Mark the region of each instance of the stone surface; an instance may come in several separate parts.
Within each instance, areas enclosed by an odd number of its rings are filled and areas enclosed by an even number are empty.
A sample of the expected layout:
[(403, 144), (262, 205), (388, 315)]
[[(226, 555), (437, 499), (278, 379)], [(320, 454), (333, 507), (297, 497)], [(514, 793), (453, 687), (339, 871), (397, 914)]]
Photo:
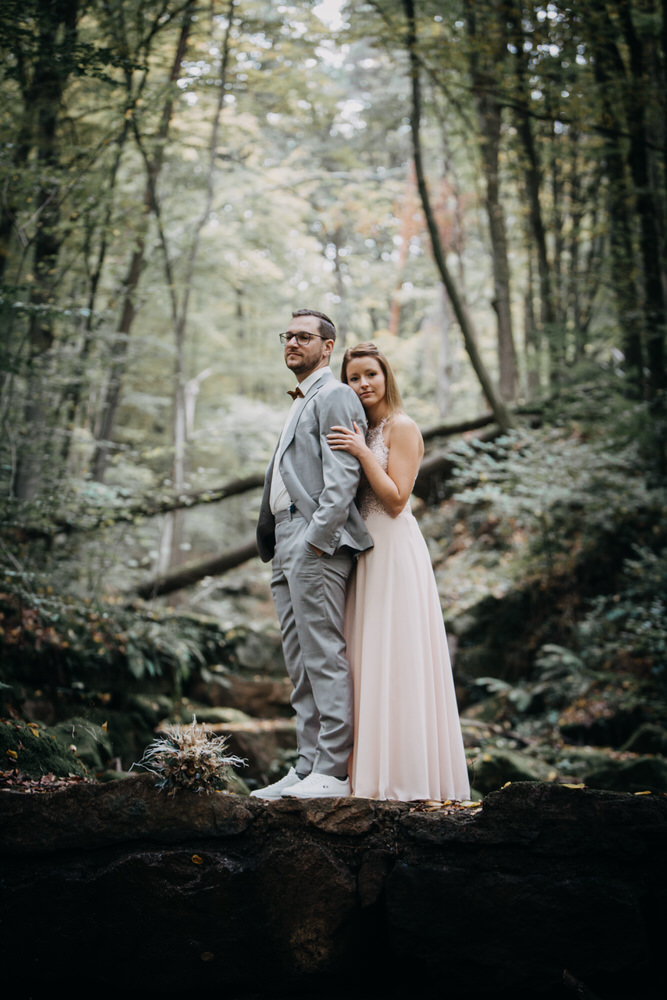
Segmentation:
[(128, 991), (151, 996), (214, 990), (229, 998), (360, 995), (567, 998), (565, 972), (602, 1000), (656, 1000), (664, 995), (661, 982), (667, 864), (667, 796), (633, 795), (535, 782), (510, 784), (475, 807), (377, 802), (359, 799), (266, 802), (236, 795), (180, 792), (170, 798), (146, 775), (108, 784), (83, 784), (44, 794), (0, 791), (2, 946), (31, 998), (82, 982), (92, 995), (105, 996)]
[(469, 769), (471, 784), (478, 793), (486, 794), (497, 789), (509, 781), (514, 782), (547, 780), (552, 769), (549, 765), (518, 750), (502, 749), (495, 747), (487, 747), (483, 753), (479, 754)]

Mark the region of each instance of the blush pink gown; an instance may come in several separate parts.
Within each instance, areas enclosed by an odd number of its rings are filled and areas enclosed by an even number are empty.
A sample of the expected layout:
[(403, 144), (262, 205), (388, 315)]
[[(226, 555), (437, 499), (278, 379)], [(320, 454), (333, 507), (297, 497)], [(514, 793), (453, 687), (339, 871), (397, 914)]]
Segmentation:
[[(439, 598), (427, 546), (409, 504), (395, 519), (386, 513), (363, 477), (358, 504), (375, 546), (360, 556), (346, 596), (345, 631), (354, 684), (355, 741), (350, 763), (351, 790), (354, 796), (387, 800), (459, 800), (469, 798), (470, 789), (446, 635)], [(369, 431), (366, 442), (386, 470), (389, 452), (383, 438), (383, 424)]]

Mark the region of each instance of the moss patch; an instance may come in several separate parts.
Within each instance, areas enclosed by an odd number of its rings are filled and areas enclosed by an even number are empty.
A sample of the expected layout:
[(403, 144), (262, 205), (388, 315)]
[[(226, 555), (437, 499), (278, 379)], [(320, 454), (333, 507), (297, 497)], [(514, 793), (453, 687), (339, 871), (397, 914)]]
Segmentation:
[(71, 775), (83, 777), (87, 776), (87, 770), (75, 751), (59, 736), (36, 724), (27, 724), (21, 720), (0, 720), (0, 768), (9, 771), (16, 770), (31, 777), (38, 777), (49, 774), (65, 777)]

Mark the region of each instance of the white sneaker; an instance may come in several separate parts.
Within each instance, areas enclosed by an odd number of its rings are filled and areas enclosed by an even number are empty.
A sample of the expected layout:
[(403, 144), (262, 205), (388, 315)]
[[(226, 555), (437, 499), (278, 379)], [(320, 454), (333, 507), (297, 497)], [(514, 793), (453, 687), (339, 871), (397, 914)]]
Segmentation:
[(254, 790), (249, 794), (253, 797), (275, 800), (280, 799), (283, 791), (295, 784), (301, 784), (302, 779), (299, 778), (294, 768), (292, 766), (284, 777), (264, 788)]
[(298, 782), (285, 787), (282, 793), (282, 797), (295, 797), (300, 799), (330, 797), (339, 797), (350, 796), (351, 790), (349, 778), (342, 779), (313, 772), (309, 776)]

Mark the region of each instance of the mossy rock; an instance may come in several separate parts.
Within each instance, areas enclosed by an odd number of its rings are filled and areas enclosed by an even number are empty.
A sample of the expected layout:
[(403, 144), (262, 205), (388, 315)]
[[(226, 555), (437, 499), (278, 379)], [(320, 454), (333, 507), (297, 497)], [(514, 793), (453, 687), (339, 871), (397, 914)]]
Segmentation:
[(471, 783), (478, 792), (484, 794), (502, 787), (506, 782), (535, 781), (548, 781), (552, 776), (552, 768), (547, 764), (518, 751), (488, 747), (475, 760), (469, 763), (470, 777)]
[(503, 691), (488, 697), (465, 708), (464, 719), (469, 719), (480, 722), (487, 723), (495, 723), (507, 716), (508, 696), (507, 692)]
[(50, 731), (64, 744), (75, 748), (73, 752), (83, 762), (89, 773), (104, 770), (114, 755), (111, 738), (107, 731), (100, 725), (85, 717), (72, 717), (55, 725)]
[(621, 749), (625, 751), (641, 754), (659, 754), (667, 758), (667, 728), (653, 723), (643, 723), (633, 734)]
[(227, 779), (227, 790), (231, 793), (244, 796), (249, 796), (250, 790), (248, 786), (240, 774), (235, 771), (231, 771)]
[(51, 774), (57, 777), (67, 777), (71, 775), (82, 777), (88, 776), (87, 768), (78, 754), (69, 747), (73, 740), (67, 740), (57, 733), (36, 724), (30, 724), (17, 720), (0, 720), (0, 760), (4, 769), (15, 770), (28, 777), (35, 778)]
[(585, 783), (585, 776), (599, 769), (606, 769), (612, 760), (609, 750), (587, 746), (583, 747), (568, 745), (557, 747), (551, 747), (547, 745), (539, 748), (539, 752), (544, 760), (548, 761), (554, 769), (558, 771), (561, 778), (577, 783)]
[[(175, 710), (172, 718), (182, 724), (192, 723), (194, 717), (198, 723), (213, 725), (246, 722), (250, 720), (250, 716), (238, 709), (225, 707), (213, 707), (184, 700), (179, 709)], [(160, 725), (164, 724), (163, 719)]]
[(144, 728), (154, 729), (159, 723), (162, 718), (170, 715), (174, 707), (174, 699), (162, 693), (137, 693), (127, 698), (124, 707), (126, 712), (140, 717), (144, 724)]
[(600, 746), (618, 749), (622, 747), (645, 721), (645, 710), (643, 706), (637, 705), (629, 708), (614, 706), (607, 714), (584, 722), (565, 722), (558, 725), (564, 742), (572, 744)]
[(613, 761), (592, 770), (583, 777), (588, 787), (612, 791), (635, 793), (646, 791), (661, 793), (667, 792), (667, 759), (656, 756)]
[(285, 669), (280, 631), (262, 631), (254, 629), (239, 630), (234, 649), (235, 656), (234, 660), (235, 666), (242, 669), (280, 672)]

